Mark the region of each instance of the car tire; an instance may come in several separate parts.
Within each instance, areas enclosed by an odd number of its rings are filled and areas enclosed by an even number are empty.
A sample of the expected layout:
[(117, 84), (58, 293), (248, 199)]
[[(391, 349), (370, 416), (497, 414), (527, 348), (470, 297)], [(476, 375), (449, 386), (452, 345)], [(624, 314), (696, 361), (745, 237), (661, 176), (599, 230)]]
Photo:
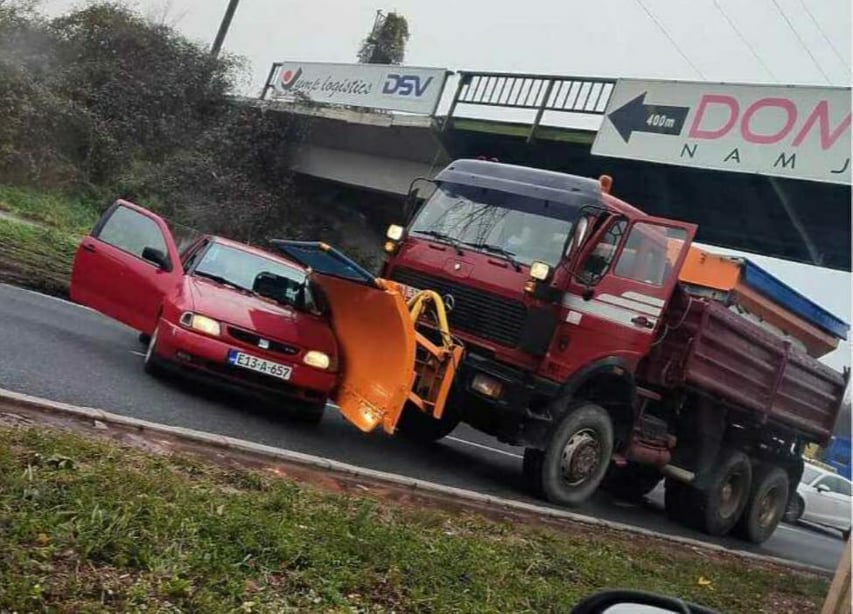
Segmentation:
[(805, 503), (803, 499), (799, 494), (795, 494), (790, 500), (785, 512), (783, 519), (785, 522), (793, 524), (798, 522), (802, 516), (805, 510)]
[(150, 340), (151, 336), (145, 333), (139, 333), (138, 337), (138, 341), (143, 345), (147, 347), (150, 342)]
[(569, 407), (564, 417), (552, 435), (545, 449), (538, 472), (541, 480), (541, 490), (547, 500), (558, 505), (577, 505), (589, 498), (599, 486), (605, 475), (610, 464), (614, 442), (612, 421), (606, 410), (600, 406), (589, 402), (579, 402)]
[(427, 444), (435, 442), (450, 434), (460, 422), (458, 415), (450, 405), (446, 406), (440, 419), (436, 419), (426, 414), (407, 402), (397, 427), (399, 433), (408, 440), (420, 444)]
[(851, 533), (851, 528), (853, 528), (853, 527), (848, 527), (847, 529), (842, 531), (842, 535), (844, 540), (847, 541), (850, 539)]
[(656, 466), (631, 463), (622, 467), (611, 464), (601, 484), (601, 488), (609, 493), (614, 497), (621, 500), (634, 502), (639, 501), (659, 484), (663, 477)]
[(740, 518), (733, 528), (733, 534), (742, 539), (758, 544), (763, 543), (772, 535), (785, 513), (788, 501), (789, 487), (789, 477), (783, 469), (770, 465), (763, 464), (758, 466), (753, 476), (752, 485), (747, 503)]
[(159, 324), (153, 332), (149, 340), (144, 359), (143, 367), (145, 372), (153, 376), (159, 376), (163, 374), (163, 369), (158, 357), (157, 356), (157, 345), (159, 334)]
[(749, 458), (740, 451), (724, 452), (714, 468), (707, 488), (701, 490), (688, 486), (686, 518), (687, 524), (709, 535), (720, 537), (730, 532), (740, 518), (748, 502), (752, 483), (752, 468)]

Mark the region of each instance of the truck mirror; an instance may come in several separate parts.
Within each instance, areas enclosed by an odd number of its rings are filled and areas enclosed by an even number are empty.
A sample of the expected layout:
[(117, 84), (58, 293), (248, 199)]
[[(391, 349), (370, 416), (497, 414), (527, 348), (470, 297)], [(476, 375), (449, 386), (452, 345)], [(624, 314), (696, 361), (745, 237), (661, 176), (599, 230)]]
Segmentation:
[(572, 236), (567, 246), (565, 254), (566, 257), (570, 256), (572, 251), (583, 243), (589, 228), (589, 222), (588, 218), (584, 216), (579, 219), (573, 230)]

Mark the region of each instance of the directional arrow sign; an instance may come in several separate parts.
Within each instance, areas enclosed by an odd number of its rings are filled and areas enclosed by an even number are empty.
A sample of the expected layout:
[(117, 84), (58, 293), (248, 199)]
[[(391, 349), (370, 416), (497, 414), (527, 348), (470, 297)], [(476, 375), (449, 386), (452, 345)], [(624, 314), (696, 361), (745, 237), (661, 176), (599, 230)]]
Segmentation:
[(609, 114), (608, 118), (625, 142), (628, 143), (633, 132), (642, 132), (672, 135), (680, 135), (690, 107), (683, 107), (645, 104), (645, 98), (648, 92), (643, 93)]

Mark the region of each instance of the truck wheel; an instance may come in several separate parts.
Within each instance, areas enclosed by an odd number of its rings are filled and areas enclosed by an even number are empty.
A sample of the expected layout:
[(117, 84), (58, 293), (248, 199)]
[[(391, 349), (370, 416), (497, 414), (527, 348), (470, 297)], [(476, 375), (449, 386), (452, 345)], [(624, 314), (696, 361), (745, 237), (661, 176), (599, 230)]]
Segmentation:
[(611, 465), (600, 486), (613, 496), (626, 501), (639, 501), (656, 487), (663, 477), (658, 468), (654, 466), (632, 463), (622, 467)]
[(747, 503), (740, 518), (734, 528), (733, 532), (736, 536), (754, 543), (763, 543), (772, 535), (785, 512), (788, 499), (789, 480), (786, 472), (780, 468), (769, 465), (760, 465), (753, 478), (752, 486)]
[(799, 494), (795, 494), (791, 499), (786, 509), (783, 519), (785, 522), (793, 524), (799, 521), (805, 509), (805, 502)]
[(541, 489), (546, 499), (554, 503), (565, 505), (579, 504), (591, 496), (601, 482), (609, 465), (613, 448), (613, 426), (609, 415), (605, 409), (593, 403), (582, 402), (570, 408), (551, 438), (544, 452), (540, 469)]
[(411, 441), (422, 444), (427, 444), (437, 441), (450, 434), (460, 422), (458, 415), (450, 406), (446, 406), (441, 419), (436, 419), (424, 413), (417, 408), (407, 403), (402, 416), (398, 424), (399, 433)]
[(732, 451), (724, 454), (716, 466), (707, 489), (699, 490), (688, 486), (688, 515), (688, 524), (712, 536), (721, 536), (727, 534), (739, 519), (748, 501), (751, 487), (752, 478), (751, 463), (746, 455), (738, 451)]

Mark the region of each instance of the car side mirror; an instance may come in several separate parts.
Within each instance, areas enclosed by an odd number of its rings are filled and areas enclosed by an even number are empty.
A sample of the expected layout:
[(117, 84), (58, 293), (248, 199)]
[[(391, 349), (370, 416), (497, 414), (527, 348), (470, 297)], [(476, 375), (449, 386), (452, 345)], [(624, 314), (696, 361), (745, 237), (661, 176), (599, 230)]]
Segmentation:
[(827, 493), (831, 491), (831, 490), (827, 485), (823, 484), (818, 484), (815, 488), (818, 492), (823, 493)]
[(171, 270), (170, 264), (167, 255), (161, 250), (151, 247), (144, 247), (141, 258), (152, 263), (161, 269), (167, 271)]

